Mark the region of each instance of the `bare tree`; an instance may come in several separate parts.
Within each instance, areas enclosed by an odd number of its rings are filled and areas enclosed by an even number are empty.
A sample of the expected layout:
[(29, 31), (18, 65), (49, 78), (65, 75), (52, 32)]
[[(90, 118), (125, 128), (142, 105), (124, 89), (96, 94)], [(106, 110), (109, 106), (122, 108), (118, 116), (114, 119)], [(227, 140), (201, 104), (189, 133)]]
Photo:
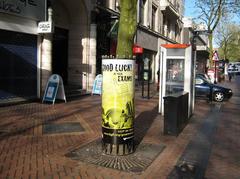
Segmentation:
[(206, 24), (208, 32), (209, 32), (209, 37), (208, 35), (209, 40), (210, 48), (209, 46), (210, 51), (209, 55), (209, 59), (212, 59), (213, 51), (213, 33), (218, 25), (222, 17), (226, 16), (227, 14), (232, 13), (237, 6), (236, 6), (235, 2), (240, 0), (197, 0), (195, 4), (199, 12), (198, 17), (198, 19)]
[(222, 20), (216, 29), (215, 33), (215, 41), (219, 47), (219, 53), (221, 57), (225, 60), (228, 59), (233, 60), (237, 60), (237, 58), (239, 55), (239, 49), (240, 29), (239, 25), (234, 24), (226, 20), (223, 21)]
[(231, 24), (226, 20), (222, 20), (219, 24), (214, 34), (215, 38), (215, 41), (219, 48), (220, 46), (222, 54), (221, 55), (224, 60), (227, 59), (228, 59), (228, 46), (231, 42), (232, 41), (233, 29), (233, 25)]

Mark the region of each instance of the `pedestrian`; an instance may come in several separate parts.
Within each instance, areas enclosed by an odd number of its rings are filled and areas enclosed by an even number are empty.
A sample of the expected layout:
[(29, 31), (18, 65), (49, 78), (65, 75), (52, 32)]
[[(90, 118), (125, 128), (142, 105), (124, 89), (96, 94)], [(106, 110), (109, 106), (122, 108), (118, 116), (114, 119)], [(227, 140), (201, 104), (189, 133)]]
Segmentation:
[(232, 76), (232, 74), (230, 73), (228, 73), (229, 82), (231, 82)]
[(158, 68), (157, 75), (157, 81), (158, 79), (157, 84), (157, 91), (159, 91), (159, 87), (160, 83), (159, 85), (160, 79), (160, 70)]

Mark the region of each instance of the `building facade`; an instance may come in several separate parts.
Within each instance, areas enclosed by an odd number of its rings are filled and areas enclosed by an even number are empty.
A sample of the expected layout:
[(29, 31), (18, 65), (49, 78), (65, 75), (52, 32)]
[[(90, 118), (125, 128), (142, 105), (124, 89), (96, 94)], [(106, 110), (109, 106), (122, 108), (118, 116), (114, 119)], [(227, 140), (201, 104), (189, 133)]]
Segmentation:
[(183, 33), (184, 33), (183, 37), (183, 42), (186, 43), (192, 44), (194, 47), (196, 61), (196, 73), (207, 73), (207, 70), (209, 66), (209, 51), (208, 34), (205, 28), (202, 24), (195, 24), (194, 26), (192, 19), (190, 18), (185, 17), (184, 19), (183, 17), (184, 27)]
[[(7, 103), (13, 101), (18, 101), (41, 98), (44, 93), (44, 89), (51, 74), (59, 74), (63, 79), (64, 85), (66, 89), (73, 89), (78, 90), (80, 94), (83, 91), (90, 91), (89, 87), (96, 74), (95, 70), (96, 58), (96, 26), (91, 24), (91, 10), (95, 6), (92, 2), (85, 0), (76, 1), (74, 0), (67, 1), (61, 0), (56, 1), (52, 0), (47, 1), (43, 0), (19, 1), (19, 0), (6, 1), (0, 0), (0, 32), (1, 30), (0, 49), (1, 63), (0, 67), (1, 74), (0, 81), (1, 85), (0, 92), (0, 103)], [(38, 33), (38, 26), (39, 22), (51, 22), (53, 25), (53, 31), (50, 33)]]
[[(138, 12), (137, 17), (138, 25), (136, 34), (135, 39), (135, 45), (143, 48), (143, 53), (137, 60), (137, 66), (139, 59), (145, 64), (142, 70), (148, 72), (148, 77), (152, 83), (156, 83), (158, 80), (158, 73), (160, 61), (160, 45), (170, 43), (181, 43), (183, 38), (182, 39), (183, 21), (182, 23), (184, 5), (184, 1), (180, 0), (138, 0), (138, 6), (137, 4)], [(97, 66), (97, 72), (101, 74), (101, 56), (104, 55), (115, 55), (116, 46), (117, 40), (117, 33), (115, 30), (117, 22), (119, 18), (119, 6), (120, 0), (97, 0), (97, 45)]]
[[(0, 80), (1, 85), (0, 92), (0, 103), (9, 102), (19, 100), (38, 99), (42, 97), (49, 77), (53, 74), (59, 74), (63, 79), (65, 90), (68, 97), (73, 90), (79, 94), (90, 92), (96, 75), (101, 73), (101, 61), (103, 55), (114, 55), (116, 50), (118, 21), (120, 13), (120, 0), (94, 0), (90, 1), (86, 0), (71, 0), (67, 1), (61, 0), (37, 0), (25, 1), (13, 0), (9, 3), (3, 0), (0, 0), (0, 36), (0, 54), (1, 60), (0, 71), (1, 75)], [(157, 71), (159, 70), (160, 54), (160, 45), (170, 43), (183, 43), (183, 24), (182, 20), (184, 0), (138, 0), (138, 26), (135, 38), (135, 44), (143, 48), (142, 61), (148, 64), (151, 69), (148, 69), (150, 81), (155, 84), (158, 80)], [(38, 33), (38, 24), (43, 21), (52, 23), (53, 29), (51, 33)]]
[(45, 18), (45, 13), (46, 5), (44, 0), (40, 1), (19, 1), (15, 0), (11, 1), (5, 1), (1, 0), (0, 3), (0, 56), (1, 59), (0, 64), (0, 69), (1, 73), (0, 78), (0, 101), (10, 101), (14, 98), (23, 99), (28, 99), (35, 98), (39, 95), (38, 88), (40, 83), (39, 79), (40, 69), (39, 71), (40, 61), (40, 50), (41, 39), (37, 32), (37, 25), (38, 21), (44, 21), (46, 17)]

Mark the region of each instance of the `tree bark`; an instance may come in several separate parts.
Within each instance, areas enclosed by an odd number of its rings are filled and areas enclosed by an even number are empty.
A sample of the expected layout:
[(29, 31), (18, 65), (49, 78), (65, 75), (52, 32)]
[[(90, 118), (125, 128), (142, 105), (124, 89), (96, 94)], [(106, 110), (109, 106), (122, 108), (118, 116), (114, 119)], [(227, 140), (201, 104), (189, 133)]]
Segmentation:
[(120, 13), (120, 19), (118, 33), (117, 50), (116, 54), (118, 59), (119, 58), (132, 58), (133, 56), (133, 50), (134, 36), (136, 32), (137, 24), (137, 0), (121, 0), (120, 3), (121, 12)]
[[(105, 59), (101, 62), (104, 66), (102, 87), (103, 91), (102, 96), (102, 132), (103, 136), (102, 140), (103, 142), (102, 149), (105, 154), (114, 155), (127, 155), (132, 153), (135, 151), (134, 140), (134, 123), (135, 113), (134, 96), (135, 92), (134, 88), (135, 81), (134, 66), (135, 62), (133, 58), (133, 50), (134, 36), (136, 31), (137, 21), (137, 0), (120, 0), (120, 16), (118, 33), (117, 46), (116, 59)], [(116, 69), (118, 68), (123, 66), (129, 68), (120, 71)]]

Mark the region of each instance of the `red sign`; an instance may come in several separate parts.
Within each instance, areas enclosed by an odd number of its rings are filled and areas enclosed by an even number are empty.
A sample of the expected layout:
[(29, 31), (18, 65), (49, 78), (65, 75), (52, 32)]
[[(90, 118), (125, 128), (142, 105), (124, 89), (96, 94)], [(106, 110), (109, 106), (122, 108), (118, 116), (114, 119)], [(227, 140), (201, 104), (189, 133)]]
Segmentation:
[(191, 45), (189, 44), (162, 44), (161, 46), (168, 49), (175, 49), (173, 48), (180, 49), (184, 49), (189, 47)]
[(136, 54), (142, 54), (143, 52), (143, 48), (139, 46), (135, 45), (134, 45), (133, 49), (133, 53)]

